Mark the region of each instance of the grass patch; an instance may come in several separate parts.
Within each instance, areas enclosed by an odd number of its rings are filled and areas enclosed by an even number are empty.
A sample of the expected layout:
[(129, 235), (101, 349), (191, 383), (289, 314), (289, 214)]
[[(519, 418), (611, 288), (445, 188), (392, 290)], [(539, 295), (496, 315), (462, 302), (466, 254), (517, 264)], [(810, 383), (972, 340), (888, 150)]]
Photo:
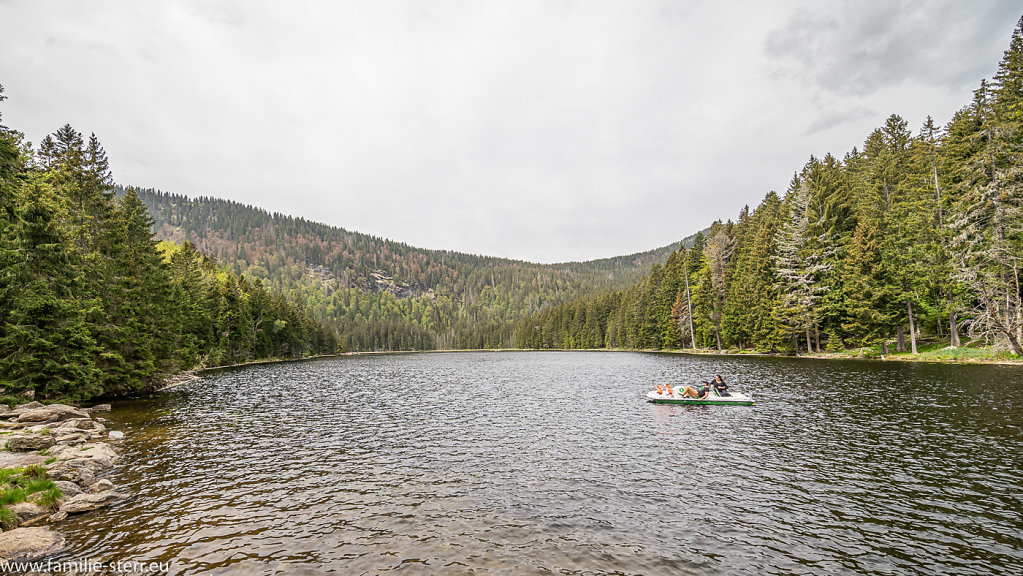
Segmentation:
[(40, 431), (40, 435), (44, 436), (48, 436), (52, 434), (51, 428), (47, 427)]
[(47, 475), (45, 467), (41, 465), (32, 465), (26, 467), (22, 469), (22, 476), (32, 479), (43, 479), (47, 478)]
[(59, 460), (55, 457), (51, 457), (44, 460), (44, 465), (48, 465), (53, 463)]
[(38, 503), (46, 508), (55, 509), (63, 495), (59, 488), (52, 486), (50, 488), (42, 492), (38, 499)]
[(47, 479), (34, 478), (27, 480), (24, 484), (24, 489), (27, 495), (29, 495), (55, 488), (55, 484), (51, 480)]
[(9, 508), (3, 507), (0, 510), (0, 528), (4, 531), (10, 530), (17, 527), (18, 520), (14, 513)]
[(27, 495), (24, 489), (20, 487), (15, 487), (9, 486), (0, 491), (0, 506), (8, 506), (12, 504), (23, 502), (26, 500)]
[(0, 469), (0, 485), (9, 483), (11, 478), (19, 474), (20, 472), (19, 470), (6, 468), (7, 469)]
[[(19, 521), (14, 513), (10, 510), (9, 506), (25, 501), (31, 496), (33, 501), (40, 505), (51, 509), (55, 509), (63, 495), (52, 480), (48, 478), (45, 467), (41, 465), (33, 465), (22, 468), (12, 468), (0, 469), (0, 529), (7, 530), (17, 527)], [(56, 457), (49, 460), (56, 461)]]

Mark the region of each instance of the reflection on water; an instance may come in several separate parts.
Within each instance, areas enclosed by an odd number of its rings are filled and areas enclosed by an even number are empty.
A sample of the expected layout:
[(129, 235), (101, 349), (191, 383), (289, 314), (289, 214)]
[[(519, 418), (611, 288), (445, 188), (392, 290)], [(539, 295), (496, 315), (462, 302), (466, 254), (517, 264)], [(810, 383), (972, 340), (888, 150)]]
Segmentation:
[[(134, 493), (133, 499), (112, 509), (74, 518), (61, 525), (72, 545), (63, 558), (171, 560), (173, 574), (373, 574), (396, 571), (414, 574), (820, 574), (986, 574), (1023, 572), (1022, 369), (993, 366), (958, 367), (871, 362), (709, 357), (623, 353), (458, 353), (351, 357), (223, 371), (152, 398), (115, 405), (111, 418), (128, 433), (123, 462), (111, 478)], [(737, 389), (756, 394), (757, 407), (653, 405), (642, 397), (656, 382), (690, 383), (719, 372)]]

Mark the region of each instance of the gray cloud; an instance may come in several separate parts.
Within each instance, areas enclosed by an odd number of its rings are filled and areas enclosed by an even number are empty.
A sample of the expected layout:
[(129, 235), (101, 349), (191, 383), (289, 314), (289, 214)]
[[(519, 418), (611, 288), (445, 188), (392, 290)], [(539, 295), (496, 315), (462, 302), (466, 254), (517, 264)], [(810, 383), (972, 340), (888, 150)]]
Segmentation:
[[(863, 96), (905, 81), (955, 89), (974, 85), (983, 77), (991, 75), (996, 64), (976, 57), (980, 53), (989, 53), (1006, 47), (1008, 34), (1020, 16), (1020, 4), (1011, 0), (977, 2), (896, 0), (881, 2), (816, 3), (796, 11), (780, 26), (769, 32), (764, 45), (767, 55), (776, 60), (778, 72), (787, 76), (808, 79), (825, 91)], [(992, 30), (1004, 30), (1005, 34), (992, 34)]]
[(811, 120), (805, 131), (808, 135), (838, 127), (850, 122), (854, 122), (859, 120), (877, 115), (877, 112), (869, 108), (863, 107), (858, 107), (854, 108), (832, 109), (823, 112)]
[(757, 202), (770, 189), (782, 190), (809, 155), (843, 154), (895, 111), (917, 126), (928, 113), (941, 122), (969, 100), (972, 87), (995, 68), (1015, 20), (1005, 2), (959, 6), (944, 0), (914, 4), (816, 2), (800, 8), (802, 0), (680, 3), (674, 0), (551, 2), (545, 0), (471, 1), (354, 0), (350, 2), (187, 0), (157, 3), (0, 0), (2, 78), (9, 100), (2, 104), (4, 122), (36, 141), (66, 122), (100, 136), (119, 182), (185, 194), (219, 196), (421, 246), (551, 262), (612, 256), (664, 245)]

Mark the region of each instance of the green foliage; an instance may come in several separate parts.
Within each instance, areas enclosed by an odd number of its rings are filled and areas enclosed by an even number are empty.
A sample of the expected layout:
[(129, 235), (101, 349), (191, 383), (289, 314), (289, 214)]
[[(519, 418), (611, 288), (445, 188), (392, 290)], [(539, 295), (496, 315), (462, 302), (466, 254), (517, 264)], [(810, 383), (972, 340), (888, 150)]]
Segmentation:
[(27, 496), (25, 489), (19, 486), (5, 486), (0, 489), (0, 506), (6, 506), (25, 501)]
[(60, 489), (51, 485), (52, 486), (44, 490), (43, 490), (37, 500), (37, 501), (41, 506), (52, 509), (56, 509), (59, 504), (63, 494)]
[(32, 395), (40, 399), (84, 400), (95, 397), (128, 395), (153, 387), (164, 375), (195, 366), (239, 362), (262, 358), (292, 358), (337, 351), (337, 332), (312, 318), (300, 304), (270, 293), (269, 288), (223, 269), (192, 246), (161, 248), (153, 238), (153, 221), (135, 191), (126, 190), (116, 199), (105, 152), (94, 134), (87, 139), (67, 124), (44, 139), (34, 157), (18, 133), (0, 127), (0, 386), (7, 395), (0, 399), (14, 405)]
[(12, 530), (19, 524), (16, 516), (9, 508), (3, 507), (0, 510), (0, 528), (4, 531)]
[[(514, 323), (536, 312), (584, 295), (626, 287), (640, 279), (651, 264), (663, 262), (678, 244), (638, 254), (592, 261), (544, 265), (444, 251), (422, 250), (407, 245), (217, 199), (194, 198), (148, 190), (135, 191), (154, 217), (157, 237), (177, 243), (193, 243), (235, 273), (257, 282), (289, 301), (299, 301), (312, 317), (334, 326), (341, 335), (341, 348), (347, 351), (509, 347), (514, 344)], [(201, 320), (229, 326), (256, 321), (266, 333), (297, 328), (294, 320), (220, 314)], [(246, 344), (233, 338), (218, 350), (215, 357), (237, 356), (233, 347)], [(237, 298), (232, 286), (224, 285), (222, 298)]]
[[(903, 119), (894, 114), (865, 140), (862, 150), (853, 149), (840, 160), (830, 154), (821, 159), (812, 157), (796, 174), (784, 199), (771, 192), (752, 213), (745, 207), (736, 222), (714, 223), (706, 235), (697, 235), (692, 248), (679, 250), (634, 285), (600, 296), (590, 295), (543, 309), (516, 326), (515, 344), (530, 348), (599, 347), (658, 348), (698, 347), (790, 352), (843, 352), (849, 344), (866, 355), (883, 356), (894, 338), (897, 352), (905, 351), (905, 334), (915, 350), (917, 333), (959, 346), (958, 330), (965, 325), (970, 336), (1023, 356), (1023, 294), (1020, 290), (1023, 265), (1023, 79), (1023, 23), (1021, 19), (992, 83), (983, 82), (972, 104), (960, 111), (943, 131), (929, 118), (915, 137)], [(921, 354), (953, 358), (974, 354), (944, 349)]]

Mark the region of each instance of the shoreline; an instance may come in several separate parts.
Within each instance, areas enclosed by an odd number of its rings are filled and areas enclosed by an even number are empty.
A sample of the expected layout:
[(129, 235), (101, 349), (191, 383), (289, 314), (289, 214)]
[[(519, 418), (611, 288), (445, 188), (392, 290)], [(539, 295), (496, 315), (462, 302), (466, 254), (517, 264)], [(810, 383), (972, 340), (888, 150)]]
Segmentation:
[[(755, 357), (819, 360), (842, 360), (913, 363), (971, 365), (999, 365), (1023, 367), (1023, 359), (1017, 360), (995, 357), (950, 357), (913, 355), (908, 353), (898, 353), (877, 357), (854, 354), (823, 352), (818, 353), (790, 354), (731, 350), (679, 349), (587, 348), (582, 349), (566, 348), (535, 349), (531, 348), (482, 348), (475, 349), (402, 350), (341, 352), (334, 354), (325, 354), (296, 358), (264, 359), (221, 366), (193, 369), (169, 376), (153, 391), (162, 392), (198, 380), (203, 374), (217, 371), (258, 365), (288, 363), (340, 357), (409, 354), (434, 354), (488, 352), (494, 353), (507, 352), (628, 352), (702, 356)], [(988, 348), (972, 349), (987, 352)]]

